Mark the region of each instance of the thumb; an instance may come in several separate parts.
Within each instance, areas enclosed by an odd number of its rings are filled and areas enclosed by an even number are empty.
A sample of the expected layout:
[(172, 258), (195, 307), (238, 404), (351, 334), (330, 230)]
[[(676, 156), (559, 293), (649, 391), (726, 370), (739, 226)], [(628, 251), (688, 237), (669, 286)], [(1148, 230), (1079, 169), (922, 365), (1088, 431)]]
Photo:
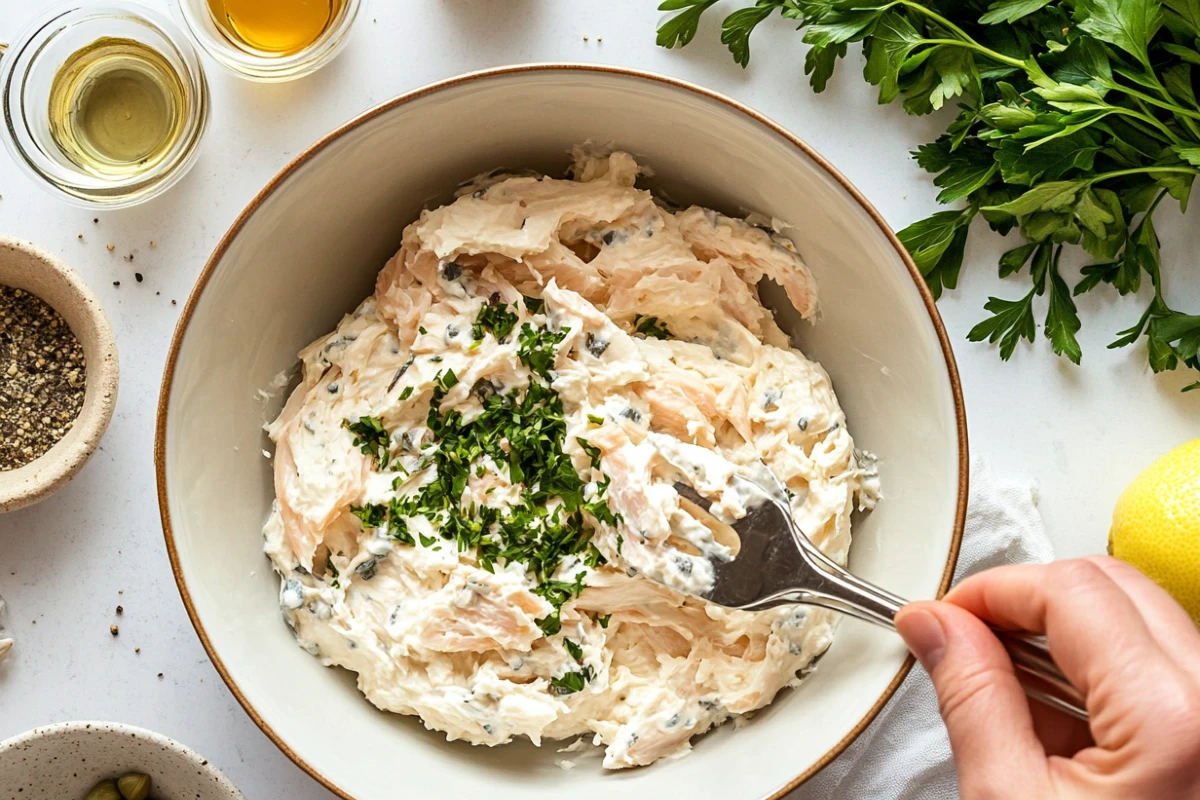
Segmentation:
[(960, 792), (963, 798), (1002, 796), (1042, 797), (1047, 783), (1046, 756), (1034, 730), (1029, 708), (1006, 651), (982, 621), (962, 608), (943, 602), (927, 601), (907, 604), (896, 616), (896, 628), (932, 678), (958, 770)]

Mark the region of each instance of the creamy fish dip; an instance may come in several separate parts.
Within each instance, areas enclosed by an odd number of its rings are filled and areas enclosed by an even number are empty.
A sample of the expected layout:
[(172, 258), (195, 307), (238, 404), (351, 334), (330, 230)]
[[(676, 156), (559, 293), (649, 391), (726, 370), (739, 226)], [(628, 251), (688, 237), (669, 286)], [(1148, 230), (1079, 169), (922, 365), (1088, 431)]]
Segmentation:
[(737, 543), (672, 489), (681, 476), (712, 501), (715, 514), (731, 521), (747, 512), (732, 477), (762, 460), (788, 489), (797, 522), (826, 553), (843, 562), (849, 548), (851, 507), (872, 507), (879, 493), (873, 459), (856, 450), (825, 370), (796, 351), (760, 301), (756, 287), (764, 277), (780, 284), (803, 317), (814, 318), (818, 300), (811, 275), (788, 240), (705, 208), (672, 209), (634, 185), (640, 169), (631, 155), (578, 152), (569, 179), (491, 174), (460, 190), (454, 203), (424, 213), (404, 230), (402, 247), (379, 274), (374, 292), (332, 332), (302, 350), (302, 381), (268, 431), (275, 443), (275, 505), (265, 529), (265, 550), (281, 577), (280, 604), (299, 644), (325, 664), (353, 670), (363, 694), (380, 709), (416, 716), (451, 739), (496, 746), (526, 736), (536, 744), (585, 734), (605, 749), (605, 768), (631, 767), (688, 751), (692, 737), (770, 703), (832, 641), (832, 613), (794, 605), (750, 614), (714, 606), (692, 596), (711, 587), (714, 560), (730, 558)]

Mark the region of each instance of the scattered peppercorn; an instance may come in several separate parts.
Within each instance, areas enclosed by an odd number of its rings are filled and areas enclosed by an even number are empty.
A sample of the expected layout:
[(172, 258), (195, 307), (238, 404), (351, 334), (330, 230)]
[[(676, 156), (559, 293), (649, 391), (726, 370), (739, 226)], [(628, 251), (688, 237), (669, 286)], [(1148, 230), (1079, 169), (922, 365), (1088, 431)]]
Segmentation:
[(112, 636), (116, 637), (119, 633), (118, 625), (114, 624), (110, 626), (110, 632)]
[(135, 275), (135, 279), (138, 283), (143, 282), (143, 276), (140, 272), (136, 272)]
[(116, 608), (116, 614), (118, 615), (122, 615), (124, 610), (123, 611), (123, 606), (119, 605)]
[(86, 362), (82, 346), (61, 315), (35, 295), (12, 287), (0, 286), (0, 472), (25, 466), (45, 453), (71, 429), (82, 408), (86, 389)]

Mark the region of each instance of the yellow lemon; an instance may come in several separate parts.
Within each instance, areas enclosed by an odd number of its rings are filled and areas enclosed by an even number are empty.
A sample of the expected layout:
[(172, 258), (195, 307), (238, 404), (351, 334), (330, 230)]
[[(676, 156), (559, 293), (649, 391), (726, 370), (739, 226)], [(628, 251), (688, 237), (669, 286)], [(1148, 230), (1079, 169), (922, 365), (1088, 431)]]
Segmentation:
[(1121, 495), (1115, 507), (1109, 541), (1109, 552), (1117, 558), (1137, 567), (1165, 589), (1182, 604), (1196, 622), (1200, 625), (1200, 438), (1163, 455), (1132, 482)]

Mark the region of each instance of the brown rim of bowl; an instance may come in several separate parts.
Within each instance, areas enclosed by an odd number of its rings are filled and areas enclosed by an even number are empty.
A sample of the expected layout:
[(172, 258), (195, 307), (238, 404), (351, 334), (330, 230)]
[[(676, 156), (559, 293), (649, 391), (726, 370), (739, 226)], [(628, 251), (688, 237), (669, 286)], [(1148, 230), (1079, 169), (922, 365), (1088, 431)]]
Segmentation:
[[(615, 75), (660, 83), (713, 100), (739, 112), (783, 138), (835, 179), (875, 222), (902, 259), (926, 307), (944, 357), (953, 396), (958, 437), (958, 493), (952, 542), (936, 597), (942, 597), (949, 588), (958, 558), (966, 515), (969, 471), (966, 418), (959, 374), (951, 345), (933, 298), (913, 260), (877, 210), (839, 171), (800, 138), (758, 111), (721, 94), (680, 79), (629, 68), (569, 62), (550, 62), (499, 67), (467, 73), (427, 85), (371, 108), (338, 127), (304, 150), (270, 180), (235, 220), (207, 262), (187, 300), (173, 336), (161, 384), (156, 425), (154, 457), (160, 514), (173, 573), (191, 622), (218, 673), (251, 719), (285, 755), (331, 792), (346, 800), (356, 800), (298, 756), (259, 715), (238, 687), (214, 649), (197, 614), (182, 573), (168, 510), (165, 463), (168, 402), (180, 347), (198, 301), (226, 250), (263, 201), (302, 165), (346, 133), (388, 111), (435, 92), (469, 82), (500, 76), (532, 72), (580, 71)], [(915, 662), (910, 653), (881, 696), (850, 733), (808, 769), (798, 775), (765, 800), (778, 800), (816, 774), (845, 750), (865, 730), (898, 689)]]

